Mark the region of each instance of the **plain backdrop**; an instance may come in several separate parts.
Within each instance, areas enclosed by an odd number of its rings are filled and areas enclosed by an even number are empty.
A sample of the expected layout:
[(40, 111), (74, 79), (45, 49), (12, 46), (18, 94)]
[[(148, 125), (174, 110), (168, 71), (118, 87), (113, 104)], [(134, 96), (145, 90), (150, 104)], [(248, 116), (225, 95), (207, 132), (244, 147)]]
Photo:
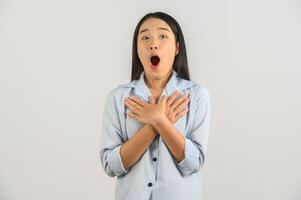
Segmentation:
[(80, 200), (113, 200), (116, 179), (107, 176), (102, 168), (98, 154), (100, 142), (100, 129), (105, 97), (110, 89), (130, 81), (132, 42), (134, 28), (142, 16), (149, 12), (162, 11), (176, 18), (182, 28), (186, 42), (191, 79), (207, 86), (211, 95), (212, 113), (212, 121), (207, 158), (204, 168), (203, 187), (205, 200), (301, 200), (301, 123), (300, 119), (301, 107), (301, 68), (301, 2), (297, 0), (256, 0), (252, 1), (238, 0), (185, 1), (159, 0), (146, 1), (47, 0), (0, 0), (0, 196), (0, 200), (63, 200), (67, 199)]

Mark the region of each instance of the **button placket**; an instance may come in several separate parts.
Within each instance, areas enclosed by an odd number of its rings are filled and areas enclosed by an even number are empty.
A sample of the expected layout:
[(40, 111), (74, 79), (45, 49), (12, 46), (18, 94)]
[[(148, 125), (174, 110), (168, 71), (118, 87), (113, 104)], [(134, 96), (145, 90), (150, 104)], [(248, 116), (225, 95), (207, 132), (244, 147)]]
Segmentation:
[(157, 178), (157, 171), (158, 161), (157, 163), (158, 158), (158, 154), (159, 148), (158, 149), (159, 139), (161, 137), (157, 136), (155, 140), (151, 146), (152, 150), (153, 148), (152, 155), (152, 161), (150, 161), (154, 163), (154, 165), (153, 166), (155, 174), (154, 174), (155, 176), (153, 180), (148, 180), (151, 181), (147, 183), (148, 188), (149, 187), (152, 187), (155, 182)]

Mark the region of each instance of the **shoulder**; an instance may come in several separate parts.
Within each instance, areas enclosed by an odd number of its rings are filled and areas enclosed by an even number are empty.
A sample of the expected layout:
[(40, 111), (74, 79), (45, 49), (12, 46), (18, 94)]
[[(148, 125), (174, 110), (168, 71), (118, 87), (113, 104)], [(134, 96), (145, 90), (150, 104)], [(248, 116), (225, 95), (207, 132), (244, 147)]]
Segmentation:
[(210, 93), (209, 95), (209, 90), (207, 86), (203, 84), (198, 84), (195, 88), (196, 92), (200, 95), (198, 96), (203, 98), (207, 97), (205, 98), (209, 97)]
[(108, 98), (118, 98), (123, 96), (127, 94), (131, 91), (132, 88), (134, 88), (137, 81), (136, 80), (129, 83), (124, 84), (120, 84), (117, 86), (109, 90), (107, 94)]
[(183, 79), (179, 78), (178, 81), (178, 87), (183, 90), (190, 90), (191, 93), (194, 93), (197, 98), (205, 97), (209, 97), (209, 90), (207, 86), (205, 84), (196, 82), (197, 81)]
[(179, 82), (179, 88), (180, 88), (184, 91), (188, 90), (189, 91), (189, 95), (190, 97), (195, 99), (196, 105), (197, 105), (202, 102), (209, 102), (210, 100), (210, 95), (208, 87), (205, 84), (196, 82), (197, 81), (181, 79)]
[(203, 84), (199, 84), (194, 88), (194, 92), (197, 94), (195, 95), (197, 99), (197, 104), (203, 103), (208, 104), (210, 103), (210, 95), (209, 90), (207, 86)]
[(205, 100), (209, 100), (210, 96), (209, 90), (207, 86), (203, 84), (197, 84), (194, 89), (195, 92), (198, 99), (201, 100), (201, 99)]

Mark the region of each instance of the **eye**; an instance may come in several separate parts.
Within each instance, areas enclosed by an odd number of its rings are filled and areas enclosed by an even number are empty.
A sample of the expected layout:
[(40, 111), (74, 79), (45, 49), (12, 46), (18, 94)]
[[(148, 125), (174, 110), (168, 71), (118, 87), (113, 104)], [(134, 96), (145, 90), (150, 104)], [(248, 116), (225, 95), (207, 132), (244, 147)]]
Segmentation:
[[(168, 37), (165, 35), (160, 35), (160, 38), (166, 38)], [(163, 37), (161, 37), (161, 36), (162, 36)]]
[(140, 39), (144, 40), (149, 39), (147, 36), (144, 36)]

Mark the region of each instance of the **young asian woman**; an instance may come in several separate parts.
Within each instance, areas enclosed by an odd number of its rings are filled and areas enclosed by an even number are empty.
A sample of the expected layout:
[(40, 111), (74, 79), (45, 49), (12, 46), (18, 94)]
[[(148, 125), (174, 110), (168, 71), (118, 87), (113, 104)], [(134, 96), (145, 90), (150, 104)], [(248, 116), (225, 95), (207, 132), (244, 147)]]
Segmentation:
[(182, 200), (186, 199), (193, 200), (202, 200), (202, 171), (205, 161), (209, 137), (209, 131), (211, 116), (210, 96), (206, 85), (190, 80), (184, 36), (178, 22), (168, 14), (161, 12), (147, 13), (138, 23), (135, 30), (133, 40), (132, 63), (131, 81), (110, 90), (106, 98), (101, 131), (101, 144), (99, 154), (102, 166), (106, 174), (112, 177), (117, 177), (115, 192), (115, 200)]

